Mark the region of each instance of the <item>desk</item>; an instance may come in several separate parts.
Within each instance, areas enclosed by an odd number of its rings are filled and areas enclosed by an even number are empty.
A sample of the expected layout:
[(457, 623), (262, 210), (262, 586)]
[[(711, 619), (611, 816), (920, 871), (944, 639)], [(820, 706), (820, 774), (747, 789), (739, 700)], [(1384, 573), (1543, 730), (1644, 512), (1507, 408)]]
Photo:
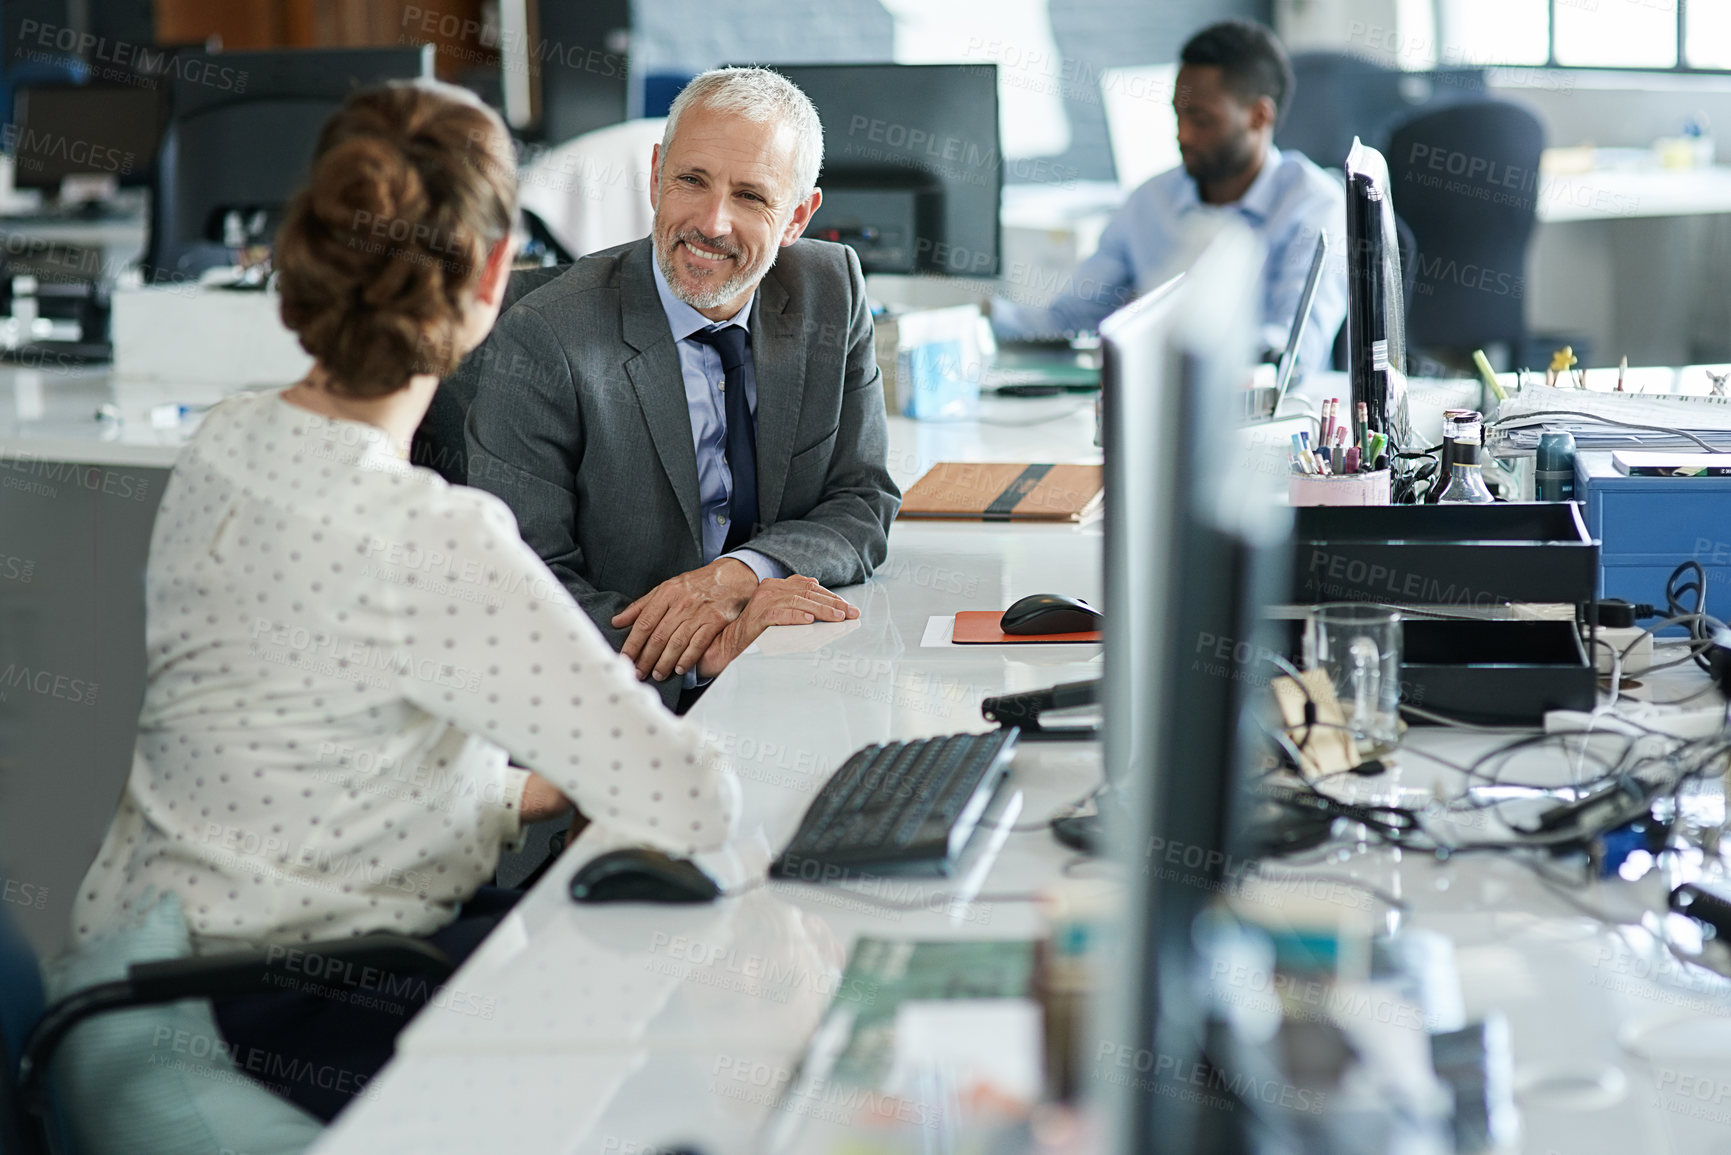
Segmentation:
[[(890, 911), (842, 890), (776, 883), (701, 909), (575, 907), (564, 895), (578, 856), (561, 861), (451, 982), (451, 994), (404, 1033), (398, 1057), (315, 1148), (322, 1155), (474, 1151), (645, 1152), (699, 1139), (709, 1155), (759, 1155), (751, 1141), (831, 995), (854, 936), (1013, 938), (1036, 933), (1035, 910), (1019, 896), (1053, 880), (1070, 857), (1044, 832), (1010, 834), (973, 903), (949, 903), (952, 882), (875, 894), (917, 907)], [(1620, 1152), (1724, 1154), (1731, 1141), (1714, 1088), (1731, 1086), (1731, 1044), (1709, 1057), (1638, 1058), (1618, 1045), (1618, 1030), (1681, 1015), (1722, 1025), (1731, 1015), (1731, 983), (1678, 967), (1638, 928), (1608, 929), (1582, 907), (1637, 921), (1663, 899), (1653, 877), (1560, 895), (1506, 856), (1463, 856), (1447, 862), (1350, 843), (1304, 873), (1368, 883), (1411, 904), (1404, 916), (1370, 904), (1385, 927), (1436, 929), (1454, 940), (1468, 1016), (1499, 1008), (1511, 1022), (1523, 1111), (1522, 1150), (1532, 1155)], [(1002, 607), (1018, 594), (1051, 589), (1096, 598), (1101, 592), (1099, 527), (897, 523), (886, 563), (871, 582), (845, 592), (862, 607), (859, 621), (782, 630), (737, 661), (692, 715), (732, 753), (745, 784), (747, 827), (774, 845), (785, 839), (830, 767), (864, 742), (978, 728), (981, 696), (1097, 675), (1096, 647), (961, 651), (920, 646), (927, 618), (962, 608)], [(1058, 398), (987, 403), (987, 423), (921, 424), (891, 419), (890, 470), (905, 485), (937, 459), (1094, 460), (1091, 404)], [(1087, 745), (1023, 745), (1010, 782), (1021, 794), (1024, 824), (1078, 797), (1098, 781), (1098, 750)], [(1458, 773), (1410, 752), (1392, 774), (1360, 784), (1366, 797), (1413, 803), (1460, 786)], [(1459, 763), (1498, 739), (1480, 734), (1418, 729), (1410, 746)], [(1520, 773), (1568, 782), (1563, 760), (1532, 758)], [(1653, 680), (1677, 697), (1699, 686), (1697, 674), (1677, 672)], [(81, 380), (82, 404), (112, 388), (96, 374)], [(1682, 1089), (1682, 1076), (1707, 1079), (1708, 1100)], [(1724, 816), (1723, 802), (1708, 791), (1698, 802)], [(142, 447), (171, 460), (172, 445)]]
[(1545, 176), (1540, 179), (1537, 228), (1527, 264), (1528, 332), (1592, 337), (1594, 363), (1614, 365), (1625, 354), (1634, 364), (1674, 364), (1726, 357), (1724, 316), (1731, 307), (1731, 292), (1719, 267), (1731, 242), (1724, 215), (1731, 212), (1731, 167), (1694, 170), (1611, 171)]
[(1715, 166), (1689, 170), (1610, 170), (1540, 176), (1537, 218), (1543, 224), (1620, 218), (1731, 214), (1731, 167)]
[[(575, 907), (564, 894), (578, 856), (560, 862), (451, 982), (457, 995), (404, 1032), (396, 1060), (314, 1149), (320, 1155), (493, 1150), (653, 1153), (696, 1141), (706, 1153), (757, 1155), (753, 1139), (828, 1001), (855, 936), (1010, 938), (1036, 933), (1035, 910), (1021, 897), (1056, 878), (1069, 858), (1045, 832), (1010, 834), (973, 902), (947, 902), (957, 884), (917, 883), (893, 896), (927, 908), (892, 911), (838, 889), (775, 883), (702, 909)], [(1383, 926), (1437, 929), (1455, 941), (1468, 1015), (1499, 1009), (1510, 1019), (1523, 1107), (1524, 1152), (1723, 1151), (1731, 1135), (1667, 1080), (1681, 1069), (1731, 1085), (1731, 1047), (1722, 1059), (1640, 1060), (1618, 1047), (1618, 1029), (1675, 1013), (1731, 1015), (1731, 983), (1677, 976), (1639, 931), (1613, 933), (1575, 904), (1635, 913), (1662, 900), (1651, 879), (1562, 896), (1505, 856), (1467, 856), (1444, 863), (1371, 846), (1345, 845), (1310, 873), (1372, 885), (1411, 904), (1404, 916), (1374, 905)], [(870, 583), (846, 591), (863, 609), (858, 623), (791, 628), (742, 657), (703, 699), (693, 716), (733, 754), (745, 784), (747, 827), (776, 845), (788, 836), (828, 770), (865, 742), (980, 728), (980, 696), (1098, 674), (1094, 649), (963, 651), (919, 645), (929, 615), (1002, 605), (1017, 594), (1049, 589), (1096, 597), (1101, 591), (1098, 527), (896, 524), (886, 565)], [(892, 470), (905, 482), (933, 457), (1025, 458), (1034, 443), (1044, 460), (1088, 459), (1091, 423), (1074, 414), (1037, 427), (891, 425)], [(1098, 750), (1090, 745), (1022, 745), (1010, 776), (1028, 822), (1081, 795), (1098, 780)], [(1422, 804), (1434, 788), (1459, 790), (1458, 773), (1411, 754), (1394, 771), (1361, 787), (1366, 796)], [(1498, 740), (1481, 734), (1424, 729), (1411, 736), (1414, 747), (1457, 762)], [(1537, 756), (1521, 772), (1567, 783), (1567, 763)]]

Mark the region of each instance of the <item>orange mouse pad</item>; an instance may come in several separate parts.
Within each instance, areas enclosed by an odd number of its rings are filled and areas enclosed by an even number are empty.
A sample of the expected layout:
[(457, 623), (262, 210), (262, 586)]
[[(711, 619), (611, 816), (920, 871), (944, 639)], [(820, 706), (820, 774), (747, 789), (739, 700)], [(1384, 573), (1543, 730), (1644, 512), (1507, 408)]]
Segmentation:
[(956, 613), (952, 640), (957, 644), (1029, 644), (1052, 643), (1087, 643), (1104, 641), (1100, 630), (1052, 634), (1022, 635), (1006, 634), (1000, 627), (1002, 611), (962, 611)]

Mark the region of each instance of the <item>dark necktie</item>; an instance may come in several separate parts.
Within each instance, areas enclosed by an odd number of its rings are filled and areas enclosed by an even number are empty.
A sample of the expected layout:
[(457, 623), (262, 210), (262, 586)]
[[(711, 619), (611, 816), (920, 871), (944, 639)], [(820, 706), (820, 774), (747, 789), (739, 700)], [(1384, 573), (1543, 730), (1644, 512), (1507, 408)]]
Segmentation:
[(733, 481), (728, 509), (729, 524), (723, 549), (724, 554), (738, 548), (749, 541), (758, 518), (756, 475), (755, 432), (748, 399), (748, 384), (755, 385), (753, 365), (747, 354), (747, 330), (735, 324), (720, 328), (699, 330), (690, 335), (690, 339), (714, 347), (720, 356), (724, 373), (725, 457)]

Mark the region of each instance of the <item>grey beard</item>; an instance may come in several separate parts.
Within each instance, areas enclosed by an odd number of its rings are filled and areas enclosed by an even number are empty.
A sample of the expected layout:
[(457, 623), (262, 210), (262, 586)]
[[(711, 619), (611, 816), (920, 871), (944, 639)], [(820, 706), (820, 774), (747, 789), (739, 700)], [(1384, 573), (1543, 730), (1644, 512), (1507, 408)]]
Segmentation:
[[(717, 308), (750, 289), (766, 274), (776, 255), (774, 249), (770, 250), (769, 260), (763, 263), (763, 267), (742, 269), (715, 288), (694, 293), (683, 288), (676, 276), (670, 249), (665, 249), (658, 237), (653, 243), (654, 255), (663, 277), (676, 298), (696, 309)], [(672, 241), (676, 246), (682, 239), (676, 236)]]

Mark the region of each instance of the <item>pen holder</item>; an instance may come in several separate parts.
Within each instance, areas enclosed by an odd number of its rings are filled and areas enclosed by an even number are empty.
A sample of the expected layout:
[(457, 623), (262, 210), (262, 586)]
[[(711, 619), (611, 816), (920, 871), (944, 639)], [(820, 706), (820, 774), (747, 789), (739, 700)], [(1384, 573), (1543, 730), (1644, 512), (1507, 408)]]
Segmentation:
[(1289, 504), (1293, 506), (1346, 506), (1389, 505), (1391, 501), (1391, 471), (1385, 469), (1353, 474), (1329, 476), (1294, 474), (1289, 477)]

